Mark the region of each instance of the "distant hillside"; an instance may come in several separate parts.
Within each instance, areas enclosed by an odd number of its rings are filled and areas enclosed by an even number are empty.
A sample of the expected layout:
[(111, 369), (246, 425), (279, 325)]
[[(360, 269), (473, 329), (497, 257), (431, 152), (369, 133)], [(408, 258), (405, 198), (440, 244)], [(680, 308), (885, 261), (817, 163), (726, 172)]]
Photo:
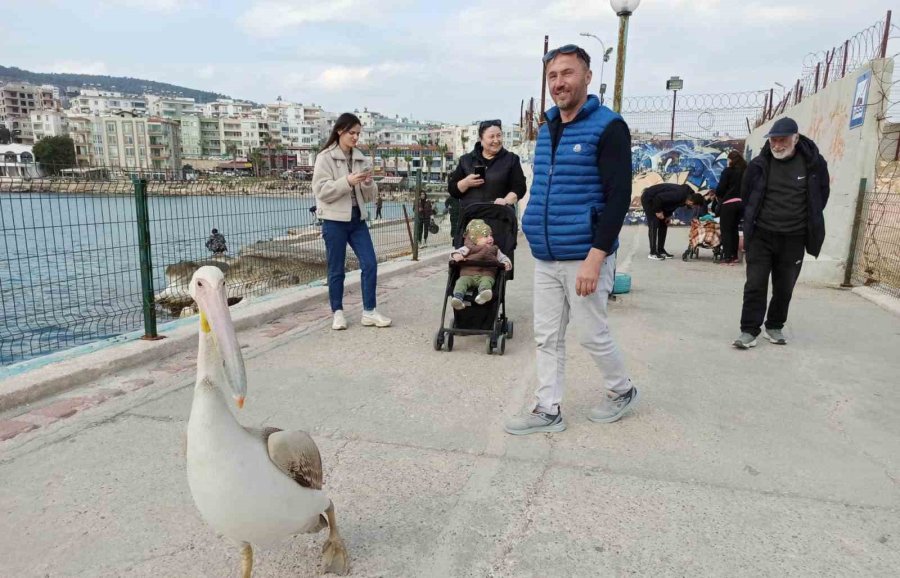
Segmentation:
[(64, 73), (37, 73), (13, 67), (0, 66), (0, 84), (8, 82), (20, 82), (41, 85), (53, 85), (59, 87), (62, 92), (68, 87), (88, 88), (126, 93), (139, 95), (145, 93), (168, 96), (187, 97), (193, 98), (200, 103), (212, 102), (219, 98), (230, 98), (226, 95), (159, 82), (134, 78), (99, 75)]

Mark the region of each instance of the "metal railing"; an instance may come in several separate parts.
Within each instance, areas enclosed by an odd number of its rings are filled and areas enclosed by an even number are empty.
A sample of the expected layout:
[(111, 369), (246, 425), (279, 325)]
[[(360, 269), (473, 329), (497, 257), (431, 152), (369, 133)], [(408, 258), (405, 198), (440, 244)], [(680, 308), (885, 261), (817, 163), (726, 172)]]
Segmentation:
[[(187, 285), (195, 269), (204, 264), (215, 264), (225, 271), (229, 299), (232, 303), (283, 288), (310, 283), (326, 277), (325, 247), (315, 215), (309, 209), (316, 203), (309, 181), (268, 178), (191, 176), (167, 171), (93, 167), (87, 170), (64, 172), (43, 168), (56, 176), (41, 178), (0, 178), (0, 366), (101, 339), (140, 330), (149, 338), (156, 337), (156, 324), (194, 313)], [(415, 191), (385, 192), (381, 219), (369, 223), (379, 262), (417, 252)], [(440, 231), (428, 239), (430, 247), (450, 248), (449, 219), (439, 214), (436, 220)], [(205, 246), (213, 228), (224, 234), (227, 250), (215, 254)], [(443, 194), (430, 193), (437, 208), (444, 209)], [(347, 270), (358, 268), (354, 254), (348, 250)], [(374, 220), (376, 211), (374, 202), (364, 208)]]

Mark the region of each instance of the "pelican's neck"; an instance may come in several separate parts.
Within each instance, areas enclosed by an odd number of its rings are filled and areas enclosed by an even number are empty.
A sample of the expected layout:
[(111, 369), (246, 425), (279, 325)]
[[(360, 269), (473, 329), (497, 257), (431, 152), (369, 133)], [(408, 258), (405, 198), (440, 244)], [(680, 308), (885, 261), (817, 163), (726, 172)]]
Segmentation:
[(201, 383), (205, 378), (215, 384), (222, 383), (224, 376), (222, 370), (223, 361), (216, 344), (211, 331), (204, 331), (201, 324), (201, 329), (199, 332), (199, 339), (197, 365), (197, 384)]
[(196, 419), (206, 424), (204, 429), (210, 427), (214, 423), (224, 424), (227, 429), (239, 424), (230, 409), (225, 393), (220, 389), (225, 379), (222, 369), (222, 359), (211, 332), (205, 332), (201, 329), (199, 333), (199, 341), (197, 367), (197, 377), (194, 393), (191, 416), (192, 420)]

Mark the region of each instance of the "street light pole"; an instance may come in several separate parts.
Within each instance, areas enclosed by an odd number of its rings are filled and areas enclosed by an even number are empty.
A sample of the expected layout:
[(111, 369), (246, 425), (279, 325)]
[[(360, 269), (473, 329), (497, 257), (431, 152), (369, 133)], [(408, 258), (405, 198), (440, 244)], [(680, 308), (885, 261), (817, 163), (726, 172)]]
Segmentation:
[(621, 112), (624, 82), (624, 71), (626, 59), (626, 50), (629, 20), (630, 17), (640, 4), (641, 0), (610, 0), (610, 5), (619, 17), (619, 26), (617, 60), (616, 75), (614, 94), (613, 109), (617, 112)]
[(673, 90), (673, 102), (670, 137), (670, 140), (674, 147), (675, 118), (676, 114), (677, 94), (678, 90), (683, 89), (683, 80), (677, 76), (673, 76), (667, 81), (666, 90)]
[(597, 40), (601, 45), (603, 52), (601, 63), (600, 86), (599, 92), (601, 103), (601, 105), (604, 104), (606, 88), (606, 84), (603, 81), (605, 63), (609, 61), (610, 55), (612, 52), (612, 48), (607, 48), (602, 40), (596, 35), (589, 33), (580, 33), (581, 36), (587, 37), (591, 37)]

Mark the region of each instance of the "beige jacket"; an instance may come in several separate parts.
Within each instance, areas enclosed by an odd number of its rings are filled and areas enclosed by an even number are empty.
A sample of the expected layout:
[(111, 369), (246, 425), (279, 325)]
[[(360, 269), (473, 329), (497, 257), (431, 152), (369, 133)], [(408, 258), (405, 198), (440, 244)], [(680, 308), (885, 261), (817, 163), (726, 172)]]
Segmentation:
[(346, 177), (352, 172), (361, 172), (367, 163), (367, 159), (363, 152), (355, 147), (352, 152), (352, 167), (348, 167), (346, 156), (337, 143), (330, 147), (317, 155), (312, 180), (312, 190), (316, 198), (317, 216), (321, 219), (347, 222), (351, 220), (352, 209), (351, 194), (355, 195), (364, 221), (367, 217), (365, 203), (373, 201), (377, 194), (377, 187), (373, 181), (369, 185), (362, 183), (352, 188)]

